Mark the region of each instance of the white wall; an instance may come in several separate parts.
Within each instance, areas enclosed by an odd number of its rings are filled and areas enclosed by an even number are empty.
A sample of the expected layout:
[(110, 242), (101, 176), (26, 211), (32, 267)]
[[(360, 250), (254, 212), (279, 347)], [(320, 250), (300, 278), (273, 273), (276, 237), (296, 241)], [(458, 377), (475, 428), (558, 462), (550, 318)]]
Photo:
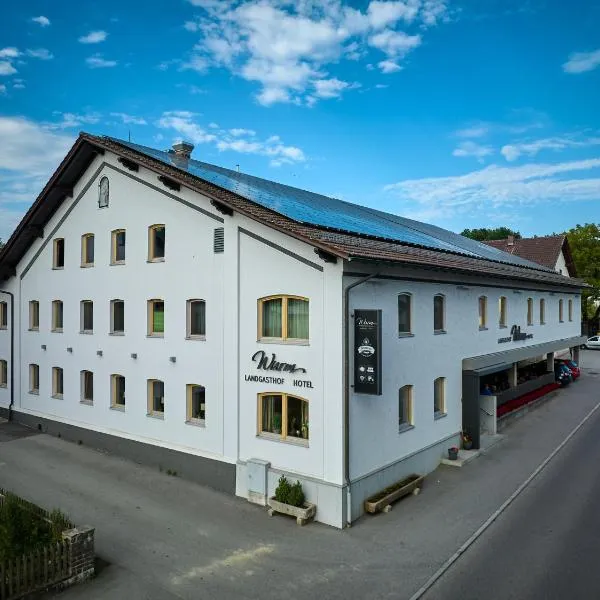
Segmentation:
[[(0, 387), (0, 408), (8, 408), (10, 403), (11, 387), (11, 330), (12, 326), (11, 317), (11, 308), (12, 300), (9, 294), (0, 292), (0, 302), (6, 302), (7, 308), (7, 329), (0, 329), (0, 359), (7, 362), (7, 387)], [(0, 282), (0, 290), (16, 293), (15, 279), (13, 277), (10, 281)], [(14, 302), (18, 303), (18, 295)]]
[[(355, 479), (415, 452), (461, 430), (462, 358), (476, 356), (578, 335), (580, 330), (580, 297), (576, 295), (525, 292), (517, 294), (510, 290), (470, 286), (466, 289), (458, 289), (457, 285), (385, 280), (372, 280), (351, 290), (350, 309), (382, 309), (383, 335), (382, 396), (351, 394), (351, 478)], [(413, 385), (413, 403), (414, 429), (398, 434), (398, 390), (405, 385)], [(398, 337), (397, 295), (406, 292), (413, 294), (412, 337)], [(433, 382), (436, 377), (446, 377), (446, 416), (435, 421), (433, 407)], [(446, 295), (446, 333), (437, 335), (433, 331), (433, 296), (439, 293)], [(520, 325), (523, 332), (533, 333), (533, 338), (522, 342), (498, 343), (498, 339), (509, 335), (512, 324)], [(481, 294), (488, 297), (488, 329), (480, 332), (478, 322), (478, 298)], [(507, 329), (498, 327), (498, 304), (501, 294), (508, 298)], [(534, 298), (534, 326), (527, 326), (527, 297)], [(546, 325), (539, 325), (539, 297), (546, 299)], [(558, 298), (565, 300), (565, 323), (558, 323)], [(573, 321), (568, 323), (568, 297), (574, 300)]]
[(569, 272), (563, 252), (561, 250), (555, 266), (555, 270), (565, 276), (570, 277)]

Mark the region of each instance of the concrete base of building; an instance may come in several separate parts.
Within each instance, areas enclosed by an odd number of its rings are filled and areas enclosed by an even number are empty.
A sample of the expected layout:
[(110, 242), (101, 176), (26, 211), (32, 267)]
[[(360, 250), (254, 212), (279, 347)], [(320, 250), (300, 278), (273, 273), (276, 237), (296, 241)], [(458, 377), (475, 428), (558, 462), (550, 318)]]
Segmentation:
[[(81, 444), (117, 455), (165, 472), (169, 471), (183, 478), (233, 495), (235, 491), (236, 481), (236, 466), (232, 464), (183, 452), (96, 431), (13, 410), (12, 415), (13, 421), (47, 434), (62, 438), (68, 441)], [(8, 418), (8, 409), (0, 407), (0, 417)]]

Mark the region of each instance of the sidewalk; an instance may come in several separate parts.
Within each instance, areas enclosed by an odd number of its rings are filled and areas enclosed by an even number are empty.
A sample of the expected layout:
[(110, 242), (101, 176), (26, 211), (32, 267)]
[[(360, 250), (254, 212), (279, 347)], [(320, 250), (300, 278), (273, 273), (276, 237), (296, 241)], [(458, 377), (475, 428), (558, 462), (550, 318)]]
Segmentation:
[(312, 593), (324, 598), (409, 598), (461, 544), (482, 524), (600, 400), (600, 352), (583, 352), (584, 376), (549, 401), (503, 431), (504, 441), (461, 469), (442, 466), (427, 478), (421, 494), (398, 502), (391, 513), (363, 517), (350, 530), (340, 531), (315, 523), (300, 529), (291, 518), (268, 517), (264, 509), (122, 459), (41, 434), (19, 437), (13, 424), (0, 424), (0, 485), (48, 508), (61, 507), (75, 522), (96, 526), (97, 554), (107, 563), (93, 582), (65, 591), (59, 598), (113, 599), (264, 599), (304, 599)]

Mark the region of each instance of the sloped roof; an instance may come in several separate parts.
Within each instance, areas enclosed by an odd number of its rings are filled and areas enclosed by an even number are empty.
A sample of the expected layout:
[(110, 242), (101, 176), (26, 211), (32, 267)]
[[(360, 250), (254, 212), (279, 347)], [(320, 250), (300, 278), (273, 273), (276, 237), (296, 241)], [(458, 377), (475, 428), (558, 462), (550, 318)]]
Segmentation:
[(468, 272), (479, 272), (504, 278), (536, 281), (571, 287), (582, 287), (581, 282), (563, 277), (550, 269), (436, 227), (251, 176), (198, 161), (185, 159), (171, 152), (160, 151), (115, 139), (81, 133), (75, 144), (18, 226), (0, 254), (0, 278), (14, 274), (16, 265), (52, 215), (64, 200), (96, 154), (109, 150), (120, 157), (140, 164), (161, 176), (165, 176), (184, 186), (199, 192), (225, 207), (313, 245), (317, 249), (347, 260), (353, 259), (386, 261)]
[(485, 244), (508, 253), (539, 264), (554, 270), (561, 251), (563, 252), (567, 266), (570, 275), (575, 276), (575, 271), (566, 235), (557, 235), (529, 238), (510, 238), (499, 240), (491, 240), (484, 242)]

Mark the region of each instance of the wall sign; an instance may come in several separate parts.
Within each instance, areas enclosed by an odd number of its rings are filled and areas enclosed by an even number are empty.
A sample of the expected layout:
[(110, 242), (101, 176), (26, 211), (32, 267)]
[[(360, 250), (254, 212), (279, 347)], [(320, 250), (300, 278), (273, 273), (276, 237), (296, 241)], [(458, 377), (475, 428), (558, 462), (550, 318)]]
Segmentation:
[[(292, 374), (299, 373), (307, 373), (306, 369), (302, 367), (298, 367), (295, 363), (278, 362), (275, 353), (268, 354), (261, 349), (253, 354), (251, 358), (256, 364), (256, 370), (275, 371), (281, 373), (288, 373)], [(245, 374), (244, 379), (248, 382), (267, 383), (271, 384), (284, 385), (286, 382), (285, 378), (280, 376), (268, 376), (249, 374)], [(291, 385), (295, 387), (309, 388), (313, 389), (313, 384), (311, 380), (296, 379), (292, 379)]]
[(513, 341), (522, 341), (533, 338), (533, 334), (529, 333), (521, 332), (521, 328), (517, 325), (512, 325), (510, 332), (510, 336), (504, 337), (498, 339), (498, 343), (505, 343)]
[(382, 310), (355, 310), (354, 345), (354, 392), (359, 393), (377, 395), (381, 395), (381, 322)]

